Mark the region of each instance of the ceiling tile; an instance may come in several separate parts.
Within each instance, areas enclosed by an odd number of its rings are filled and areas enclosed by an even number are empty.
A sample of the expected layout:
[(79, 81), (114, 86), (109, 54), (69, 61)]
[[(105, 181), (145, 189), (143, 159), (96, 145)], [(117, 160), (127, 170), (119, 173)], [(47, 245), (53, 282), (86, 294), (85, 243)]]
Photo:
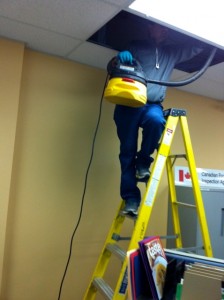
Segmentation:
[(38, 27), (65, 34), (71, 37), (75, 37), (81, 39), (86, 39), (103, 25), (119, 11), (119, 8), (115, 5), (98, 0), (57, 0), (59, 1), (51, 0), (37, 0), (33, 1), (25, 0), (10, 0), (12, 1), (4, 0), (0, 0), (0, 16), (8, 17), (24, 23), (31, 24)]
[(115, 56), (117, 52), (113, 50), (100, 46), (87, 42), (86, 42), (81, 45), (74, 51), (68, 56), (69, 59), (77, 61), (82, 63), (85, 64), (104, 69), (106, 70), (108, 62)]
[(224, 77), (224, 62), (221, 63), (210, 67), (206, 70), (206, 71), (204, 75), (205, 78), (222, 83), (223, 83)]
[(203, 77), (200, 78), (194, 82), (188, 85), (184, 86), (178, 89), (192, 93), (198, 94), (203, 96), (212, 98), (220, 100), (224, 100), (224, 85), (220, 86), (220, 83), (207, 79)]
[(133, 1), (134, 3), (134, 0), (116, 0), (116, 2), (113, 0), (104, 0), (102, 1), (107, 2), (115, 5), (118, 6), (124, 7), (124, 6), (128, 7)]
[(0, 35), (14, 40), (25, 42), (28, 47), (35, 50), (47, 53), (50, 53), (54, 55), (64, 56), (73, 49), (80, 44), (80, 40), (76, 40), (70, 37), (61, 35), (56, 33), (47, 31), (42, 29), (26, 25), (26, 24), (19, 23), (9, 20), (5, 18), (0, 18)]
[(182, 71), (175, 69), (174, 69), (171, 76), (171, 80), (174, 81), (175, 81), (187, 78), (189, 76), (191, 76), (189, 74), (183, 71)]
[[(190, 84), (183, 86), (177, 88), (188, 92), (202, 95), (208, 97), (214, 98), (220, 100), (224, 100), (224, 86), (223, 82), (224, 76), (224, 63), (223, 63), (208, 68), (204, 74), (198, 79)], [(171, 77), (171, 81), (179, 81), (184, 80), (192, 76), (194, 74), (189, 74), (185, 72), (177, 70), (174, 70)]]

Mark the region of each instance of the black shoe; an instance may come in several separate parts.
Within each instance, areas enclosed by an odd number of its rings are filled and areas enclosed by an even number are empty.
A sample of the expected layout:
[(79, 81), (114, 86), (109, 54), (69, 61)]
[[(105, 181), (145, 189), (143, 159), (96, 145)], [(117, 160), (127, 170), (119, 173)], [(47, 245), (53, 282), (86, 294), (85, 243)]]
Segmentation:
[(149, 170), (148, 168), (141, 165), (137, 165), (136, 168), (136, 179), (139, 181), (143, 182), (147, 182), (149, 180), (150, 174)]
[(136, 217), (138, 215), (138, 211), (139, 203), (136, 201), (131, 200), (127, 200), (126, 202), (125, 200), (125, 205), (121, 212), (125, 215), (128, 215)]

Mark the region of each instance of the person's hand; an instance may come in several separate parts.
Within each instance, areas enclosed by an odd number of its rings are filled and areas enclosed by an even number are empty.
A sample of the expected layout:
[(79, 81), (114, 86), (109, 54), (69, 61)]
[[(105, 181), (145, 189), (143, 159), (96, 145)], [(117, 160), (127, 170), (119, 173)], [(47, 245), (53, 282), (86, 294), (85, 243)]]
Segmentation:
[(129, 51), (126, 50), (124, 51), (119, 52), (117, 56), (118, 58), (121, 62), (122, 63), (127, 63), (132, 64), (133, 60), (133, 56), (132, 55)]

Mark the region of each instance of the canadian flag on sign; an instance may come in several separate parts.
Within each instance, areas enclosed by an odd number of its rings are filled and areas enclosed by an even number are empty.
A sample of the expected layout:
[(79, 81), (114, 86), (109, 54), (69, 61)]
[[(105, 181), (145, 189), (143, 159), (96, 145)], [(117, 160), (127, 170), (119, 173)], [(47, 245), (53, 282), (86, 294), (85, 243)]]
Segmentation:
[(186, 171), (182, 169), (180, 169), (179, 172), (179, 180), (180, 182), (184, 182), (186, 178), (187, 180), (191, 179), (191, 175), (190, 175), (189, 171)]
[(178, 184), (178, 183), (181, 184), (191, 185), (191, 176), (188, 168), (186, 167), (175, 167), (175, 183)]

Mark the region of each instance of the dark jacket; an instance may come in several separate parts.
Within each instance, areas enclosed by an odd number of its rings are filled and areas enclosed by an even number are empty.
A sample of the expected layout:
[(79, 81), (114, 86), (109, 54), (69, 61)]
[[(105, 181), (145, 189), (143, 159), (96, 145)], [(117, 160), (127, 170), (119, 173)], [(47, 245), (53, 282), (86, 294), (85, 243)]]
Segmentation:
[[(191, 59), (202, 51), (202, 48), (192, 47), (185, 46), (187, 47), (162, 46), (158, 47), (148, 41), (136, 41), (131, 44), (128, 50), (132, 53), (133, 57), (140, 63), (147, 78), (155, 80), (165, 81), (169, 81), (172, 72), (176, 64)], [(167, 88), (166, 86), (162, 86), (157, 84), (147, 83), (147, 96), (148, 102), (161, 102), (164, 100)]]

